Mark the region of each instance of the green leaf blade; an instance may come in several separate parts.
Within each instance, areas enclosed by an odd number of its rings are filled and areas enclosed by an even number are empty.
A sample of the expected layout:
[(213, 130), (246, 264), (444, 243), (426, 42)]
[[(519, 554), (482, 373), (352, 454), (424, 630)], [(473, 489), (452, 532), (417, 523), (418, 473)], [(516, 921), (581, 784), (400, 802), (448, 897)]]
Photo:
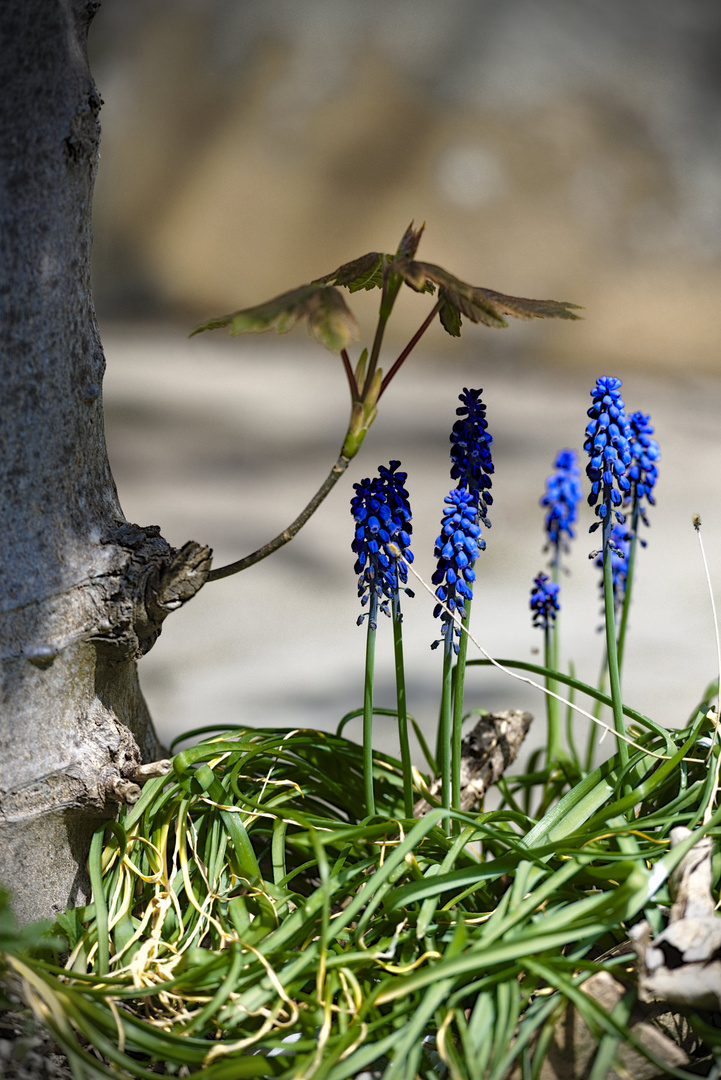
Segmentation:
[(360, 257), (344, 264), (332, 273), (317, 280), (323, 283), (332, 283), (340, 287), (346, 287), (351, 292), (382, 287), (383, 276), (382, 272), (383, 254), (378, 252), (370, 252)]
[(442, 326), (450, 336), (461, 337), (462, 316), (457, 307), (447, 297), (446, 290), (442, 288), (439, 291), (441, 301), (438, 316)]
[(360, 336), (355, 318), (336, 288), (325, 283), (313, 282), (282, 294), (262, 304), (211, 320), (195, 328), (189, 336), (208, 330), (228, 327), (232, 336), (248, 333), (260, 333), (274, 330), (279, 333), (287, 333), (302, 318), (307, 318), (310, 332), (317, 340), (332, 352), (339, 353)]
[(544, 318), (561, 318), (573, 320), (580, 318), (574, 313), (580, 306), (567, 302), (530, 299), (508, 295), (493, 290), (471, 285), (456, 277), (440, 266), (403, 257), (395, 257), (391, 269), (401, 274), (406, 284), (417, 292), (432, 292), (437, 285), (442, 300), (439, 316), (442, 325), (451, 336), (460, 336), (462, 315), (472, 322), (498, 328), (505, 328), (508, 324), (504, 316), (509, 315), (521, 319)]
[(359, 328), (353, 315), (342, 296), (335, 287), (326, 286), (314, 293), (307, 303), (305, 313), (308, 319), (308, 325), (311, 335), (321, 344), (332, 352), (338, 354), (353, 342), (358, 340), (360, 336)]
[(582, 310), (582, 306), (567, 301), (537, 300), (512, 296), (481, 287), (476, 287), (475, 292), (482, 294), (503, 313), (522, 319), (543, 318), (561, 318), (571, 320), (577, 320), (582, 317), (575, 314), (574, 310)]

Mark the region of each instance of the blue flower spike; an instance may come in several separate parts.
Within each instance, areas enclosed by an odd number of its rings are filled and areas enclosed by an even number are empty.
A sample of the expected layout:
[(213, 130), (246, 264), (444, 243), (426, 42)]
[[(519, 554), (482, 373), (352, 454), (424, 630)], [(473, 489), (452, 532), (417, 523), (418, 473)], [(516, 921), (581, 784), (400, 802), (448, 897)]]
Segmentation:
[(555, 623), (556, 616), (560, 609), (558, 597), (560, 588), (559, 584), (550, 580), (546, 574), (540, 573), (534, 580), (530, 596), (530, 607), (533, 614), (532, 619), (533, 625), (546, 631), (553, 627)]
[(436, 648), (441, 640), (452, 642), (454, 650), (458, 654), (458, 644), (454, 638), (460, 638), (460, 630), (451, 613), (456, 613), (462, 619), (466, 616), (465, 601), (472, 599), (472, 587), (476, 577), (472, 566), (480, 551), (485, 549), (485, 541), (480, 539), (481, 529), (477, 522), (478, 512), (475, 500), (471, 491), (454, 488), (445, 499), (445, 507), (441, 523), (441, 532), (436, 540), (434, 554), (439, 561), (431, 580), (437, 587), (435, 594), (439, 602), (434, 609), (434, 617), (440, 617), (442, 638), (434, 642), (431, 647)]
[(582, 496), (582, 490), (580, 482), (580, 471), (575, 450), (565, 449), (559, 452), (554, 463), (555, 472), (546, 480), (546, 491), (540, 501), (541, 507), (546, 508), (545, 528), (548, 538), (545, 550), (551, 549), (552, 555), (550, 566), (559, 567), (561, 553), (569, 553), (569, 542), (575, 535), (573, 526), (577, 519), (577, 508)]
[[(390, 461), (388, 467), (379, 466), (377, 477), (364, 479), (354, 485), (355, 494), (351, 500), (351, 512), (355, 521), (355, 534), (350, 548), (357, 555), (355, 570), (358, 575), (358, 594), (362, 605), (369, 609), (358, 617), (358, 626), (368, 614), (363, 706), (363, 771), (366, 814), (375, 815), (372, 733), (376, 620), (378, 608), (393, 620), (399, 707), (398, 716), (404, 774), (404, 808), (412, 813), (412, 793), (410, 775), (410, 753), (407, 741), (404, 678), (402, 672), (401, 618), (399, 600), (400, 585), (407, 582), (407, 565), (414, 560), (410, 549), (411, 511), (405, 486), (406, 474), (399, 471), (400, 461)], [(412, 592), (406, 588), (405, 592), (412, 596)]]
[[(355, 535), (351, 547), (357, 558), (354, 569), (358, 576), (358, 595), (365, 607), (373, 596), (384, 614), (390, 616), (388, 605), (403, 584), (407, 582), (407, 563), (413, 562), (413, 554), (410, 549), (411, 515), (407, 492), (404, 486), (407, 474), (398, 471), (401, 462), (391, 461), (388, 468), (380, 465), (378, 477), (364, 479), (353, 485), (356, 493), (351, 500), (351, 511), (356, 523)], [(394, 544), (401, 554), (400, 559), (388, 549)], [(363, 612), (357, 621), (360, 626), (365, 616)], [(403, 589), (408, 595), (413, 595), (409, 589)], [(375, 605), (370, 604), (371, 616)]]
[(451, 447), (451, 478), (457, 480), (457, 487), (461, 490), (467, 490), (473, 495), (477, 505), (480, 519), (486, 527), (491, 528), (487, 516), (487, 507), (493, 503), (490, 491), (494, 469), (490, 448), (493, 440), (487, 429), (486, 407), (481, 398), (482, 390), (464, 389), (459, 398), (461, 406), (456, 409), (456, 415), (461, 418), (454, 423), (450, 437)]
[[(660, 459), (660, 450), (657, 441), (651, 437), (655, 429), (650, 425), (650, 416), (641, 412), (635, 412), (628, 417), (632, 434), (631, 439), (631, 463), (627, 472), (632, 486), (624, 503), (624, 508), (628, 506), (634, 509), (648, 528), (649, 524), (644, 501), (652, 506), (656, 504), (653, 492), (658, 476), (657, 463)], [(641, 545), (645, 546), (645, 541), (641, 540)]]
[(628, 468), (632, 461), (631, 442), (633, 435), (625, 410), (625, 405), (620, 395), (621, 380), (614, 377), (600, 377), (591, 393), (592, 405), (588, 412), (589, 420), (585, 433), (584, 449), (590, 455), (586, 470), (591, 484), (591, 493), (588, 498), (589, 506), (595, 506), (595, 512), (599, 520), (591, 526), (591, 531), (599, 527), (610, 513), (614, 513), (618, 523), (623, 524), (625, 519), (621, 507), (631, 488), (631, 481), (628, 475)]
[[(589, 505), (595, 506), (598, 519), (591, 527), (591, 531), (603, 525), (601, 559), (602, 566), (607, 667), (620, 766), (623, 771), (629, 762), (620, 680), (622, 652), (616, 637), (616, 612), (618, 593), (613, 584), (613, 565), (614, 555), (626, 561), (621, 538), (612, 526), (625, 526), (625, 518), (622, 507), (631, 489), (631, 480), (628, 474), (632, 459), (631, 444), (633, 434), (620, 393), (621, 381), (613, 377), (601, 377), (591, 392), (592, 400), (584, 445), (589, 457), (586, 471), (591, 484), (591, 493), (588, 499)], [(627, 531), (624, 527), (622, 540), (625, 544)], [(627, 601), (624, 605), (624, 613), (628, 611)], [(628, 785), (623, 790), (627, 793)]]

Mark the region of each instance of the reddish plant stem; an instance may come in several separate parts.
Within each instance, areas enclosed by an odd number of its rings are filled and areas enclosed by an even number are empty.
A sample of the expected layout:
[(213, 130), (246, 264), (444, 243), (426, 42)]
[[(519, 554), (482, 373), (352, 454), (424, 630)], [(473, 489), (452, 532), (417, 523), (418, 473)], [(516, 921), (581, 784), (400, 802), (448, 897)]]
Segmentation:
[(419, 341), (432, 322), (440, 307), (440, 300), (436, 302), (428, 316), (405, 347), (388, 372), (383, 379), (378, 397), (379, 401), (386, 388), (400, 367)]
[(359, 390), (348, 354), (346, 349), (342, 349), (340, 354), (343, 362), (345, 372), (349, 385), (352, 401), (359, 400)]

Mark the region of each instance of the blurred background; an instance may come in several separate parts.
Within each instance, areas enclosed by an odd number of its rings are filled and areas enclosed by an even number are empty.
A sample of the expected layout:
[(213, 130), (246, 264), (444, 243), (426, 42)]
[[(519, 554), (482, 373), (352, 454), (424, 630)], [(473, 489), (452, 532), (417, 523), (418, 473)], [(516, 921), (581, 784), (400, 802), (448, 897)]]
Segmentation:
[[(365, 0), (105, 0), (90, 33), (91, 66), (103, 98), (101, 160), (95, 200), (94, 288), (108, 361), (105, 400), (110, 455), (125, 514), (140, 524), (159, 524), (172, 544), (193, 538), (213, 545), (218, 566), (256, 548), (293, 520), (335, 461), (347, 421), (346, 385), (338, 359), (311, 344), (302, 327), (283, 338), (226, 338), (224, 330), (187, 340), (194, 323), (271, 298), (369, 250), (393, 251), (410, 220), (428, 223), (419, 255), (469, 281), (516, 295), (569, 300), (585, 306), (583, 322), (518, 322), (501, 331), (467, 325), (459, 342), (435, 324), (383, 400), (378, 419), (347, 476), (292, 545), (237, 578), (211, 584), (167, 626), (141, 668), (143, 686), (163, 738), (202, 724), (248, 723), (330, 727), (361, 701), (363, 634), (358, 628), (348, 503), (352, 482), (396, 456), (409, 472), (418, 570), (428, 579), (448, 472), (448, 434), (461, 387), (483, 386), (495, 451), (493, 527), (480, 568), (475, 630), (491, 653), (527, 659), (542, 642), (526, 611), (531, 580), (544, 566), (540, 495), (558, 449), (581, 448), (589, 390), (602, 373), (622, 377), (627, 408), (651, 413), (663, 454), (657, 506), (641, 563), (625, 681), (627, 701), (665, 723), (681, 723), (716, 670), (713, 624), (691, 513), (701, 512), (713, 575), (721, 563), (721, 468), (719, 334), (721, 299), (721, 8), (716, 0), (543, 0)], [(590, 512), (586, 507), (563, 595), (563, 652), (593, 682), (600, 657), (598, 573), (588, 561)], [(410, 707), (427, 728), (435, 722), (440, 674), (430, 600), (419, 588), (406, 613)], [(500, 675), (474, 674), (470, 705), (544, 709), (539, 694)], [(404, 295), (387, 346), (385, 369), (428, 312), (427, 297)], [(350, 298), (367, 341), (378, 293)], [(391, 667), (379, 656), (378, 704), (392, 705)], [(392, 734), (378, 721), (380, 741), (392, 749)]]

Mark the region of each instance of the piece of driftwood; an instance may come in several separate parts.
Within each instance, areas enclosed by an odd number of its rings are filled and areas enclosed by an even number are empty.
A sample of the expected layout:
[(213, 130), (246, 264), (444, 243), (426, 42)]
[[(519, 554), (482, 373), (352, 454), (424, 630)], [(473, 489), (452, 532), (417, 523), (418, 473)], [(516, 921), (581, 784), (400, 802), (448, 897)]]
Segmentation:
[[(505, 770), (516, 758), (533, 718), (530, 713), (518, 710), (510, 710), (483, 716), (462, 742), (461, 769), (460, 775), (461, 791), (460, 809), (465, 812), (471, 811), (477, 807), (490, 787), (502, 776)], [(422, 797), (414, 806), (414, 817), (420, 818), (431, 809), (431, 804)], [(429, 788), (431, 796), (439, 798), (441, 790), (441, 780), (437, 777)]]
[[(703, 1048), (685, 1018), (669, 1010), (667, 1004), (646, 1004), (636, 1002), (627, 1021), (627, 1026), (637, 1042), (649, 1051), (661, 1066), (648, 1059), (639, 1048), (629, 1043), (619, 1044), (615, 1063), (605, 1075), (604, 1080), (666, 1080), (668, 1067), (683, 1068), (698, 1060)], [(599, 1048), (598, 1034), (590, 1030), (575, 1005), (569, 1003), (556, 1024), (539, 1073), (539, 1080), (585, 1080), (592, 1066)], [(581, 985), (581, 990), (610, 1014), (631, 988), (631, 984), (624, 984), (606, 970), (594, 974)], [(512, 1069), (505, 1080), (522, 1080), (523, 1070), (518, 1063)]]
[[(715, 902), (711, 892), (713, 841), (708, 837), (701, 837), (683, 858), (669, 879), (669, 888), (673, 902), (667, 927), (653, 940), (650, 925), (644, 921), (633, 927), (631, 936), (638, 958), (639, 999), (646, 1002), (662, 1000), (714, 1012), (721, 1012), (721, 919), (715, 915)], [(685, 826), (677, 826), (670, 834), (672, 848), (693, 835)]]

